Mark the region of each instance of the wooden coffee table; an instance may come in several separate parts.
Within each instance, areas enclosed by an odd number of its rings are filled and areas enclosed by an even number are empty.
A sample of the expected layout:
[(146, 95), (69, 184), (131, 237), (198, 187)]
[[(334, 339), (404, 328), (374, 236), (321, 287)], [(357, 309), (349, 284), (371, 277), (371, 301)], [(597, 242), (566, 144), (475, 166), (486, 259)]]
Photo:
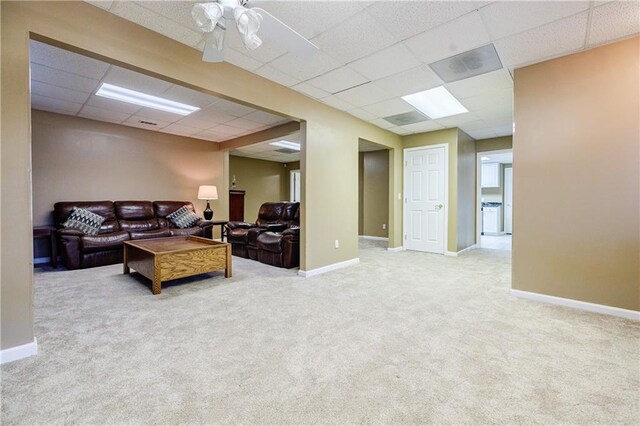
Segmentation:
[(231, 244), (219, 242), (205, 238), (192, 236), (175, 237), (128, 241), (124, 241), (124, 259), (123, 274), (130, 274), (130, 267), (142, 275), (152, 280), (152, 294), (161, 294), (161, 283), (165, 281), (225, 269), (225, 278), (232, 277)]

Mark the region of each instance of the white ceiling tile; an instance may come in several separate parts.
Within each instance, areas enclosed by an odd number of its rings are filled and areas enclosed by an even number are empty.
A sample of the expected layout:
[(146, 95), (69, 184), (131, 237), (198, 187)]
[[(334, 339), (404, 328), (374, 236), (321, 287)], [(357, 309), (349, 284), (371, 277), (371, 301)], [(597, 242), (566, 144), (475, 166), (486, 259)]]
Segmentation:
[(108, 10), (110, 9), (114, 2), (114, 0), (84, 0), (85, 2), (93, 5), (103, 9)]
[(430, 63), (462, 53), (485, 44), (489, 43), (490, 39), (480, 16), (479, 12), (472, 12), (448, 23), (406, 40), (405, 43), (414, 54), (421, 60), (426, 63)]
[(382, 27), (370, 15), (363, 11), (348, 20), (312, 39), (312, 42), (336, 59), (342, 63), (347, 63), (383, 49), (393, 44), (397, 41), (389, 32)]
[(356, 71), (372, 80), (374, 80), (389, 76), (415, 67), (420, 65), (420, 61), (411, 53), (403, 43), (399, 43), (390, 47), (353, 62), (348, 65)]
[(475, 114), (471, 112), (464, 113), (435, 120), (432, 120), (446, 128), (451, 127), (458, 127), (464, 124), (469, 123), (480, 121), (480, 118)]
[(222, 107), (218, 107), (216, 103), (214, 105), (198, 111), (192, 113), (187, 116), (195, 120), (209, 123), (209, 126), (207, 128), (213, 127), (215, 125), (227, 122), (232, 120), (236, 118), (236, 116), (226, 113)]
[(355, 86), (360, 85), (369, 81), (368, 79), (348, 67), (342, 67), (308, 81), (311, 85), (332, 94), (336, 93)]
[(548, 24), (541, 27), (499, 40), (494, 43), (497, 51), (504, 65), (517, 67), (539, 62), (581, 49), (584, 45), (586, 35), (588, 12), (583, 13)]
[(98, 87), (99, 80), (88, 78), (35, 63), (31, 63), (31, 77), (33, 81), (37, 81), (60, 87), (88, 93), (93, 92)]
[(161, 97), (201, 108), (204, 108), (220, 100), (220, 98), (180, 86), (176, 85), (172, 85), (171, 87), (161, 94)]
[(487, 124), (483, 121), (481, 120), (477, 120), (479, 121), (474, 121), (465, 123), (458, 126), (460, 128), (467, 133), (471, 132), (469, 131), (483, 130), (488, 128)]
[(373, 83), (366, 83), (366, 84), (341, 92), (335, 95), (339, 98), (357, 107), (368, 105), (388, 99), (389, 99), (393, 96), (377, 86)]
[[(129, 126), (141, 128), (154, 131), (157, 131), (162, 128), (167, 126), (172, 123), (156, 120), (149, 120), (144, 117), (135, 115), (130, 117), (122, 123)], [(150, 121), (156, 125), (152, 125), (139, 122), (142, 121)]]
[(505, 1), (497, 1), (479, 10), (485, 24), (491, 36), (492, 40), (495, 40), (519, 33), (575, 14), (585, 10), (589, 8), (589, 1), (519, 1), (515, 2)]
[(124, 102), (114, 100), (98, 96), (92, 95), (85, 104), (98, 108), (112, 111), (126, 113), (130, 115), (135, 113), (142, 108), (140, 106)]
[(321, 102), (325, 103), (330, 106), (340, 110), (346, 111), (349, 110), (353, 109), (356, 107), (354, 105), (341, 99), (334, 95), (321, 99)]
[(291, 87), (293, 89), (299, 92), (317, 99), (321, 99), (326, 97), (330, 95), (330, 93), (323, 90), (317, 88), (313, 86), (308, 83), (301, 83)]
[(614, 2), (595, 8), (591, 12), (591, 26), (589, 32), (588, 45), (594, 45), (604, 43), (621, 38), (633, 35), (637, 35), (640, 31), (640, 2), (636, 1), (629, 1), (627, 2)]
[(83, 104), (89, 98), (90, 94), (85, 92), (81, 92), (52, 85), (40, 82), (34, 81), (31, 84), (31, 90), (33, 94), (66, 101)]
[(191, 136), (195, 138), (202, 139), (217, 142), (221, 141), (228, 137), (227, 135), (223, 135), (219, 133), (206, 130), (193, 135)]
[(287, 87), (292, 86), (299, 83), (300, 80), (284, 73), (274, 68), (269, 65), (263, 65), (263, 66), (254, 71), (254, 73), (259, 75), (270, 80)]
[(496, 90), (513, 87), (513, 82), (510, 74), (507, 69), (503, 68), (502, 69), (451, 83), (446, 84), (447, 89), (458, 99), (462, 99), (481, 95)]
[(355, 109), (348, 111), (348, 113), (363, 120), (371, 120), (377, 118), (377, 116), (361, 109)]
[(435, 73), (427, 65), (424, 65), (381, 79), (374, 81), (375, 84), (390, 93), (397, 96), (403, 96), (425, 90), (442, 85), (443, 83)]
[(271, 125), (279, 123), (284, 121), (288, 121), (286, 118), (273, 114), (258, 110), (256, 110), (249, 114), (243, 116), (243, 118), (249, 120), (267, 125)]
[(478, 140), (479, 140), (496, 137), (497, 136), (495, 132), (491, 129), (487, 128), (488, 129), (485, 129), (465, 131), (470, 136), (477, 141)]
[(192, 11), (194, 2), (188, 1), (153, 1), (145, 0), (143, 1), (136, 1), (137, 4), (155, 13), (165, 17), (185, 27), (196, 31), (197, 27), (192, 17)]
[(185, 136), (189, 136), (193, 135), (202, 131), (202, 129), (195, 128), (186, 126), (179, 124), (174, 123), (167, 126), (162, 129), (163, 132), (175, 134)]
[(195, 46), (201, 41), (202, 37), (201, 33), (192, 28), (186, 27), (177, 23), (173, 20), (159, 14), (131, 1), (116, 1), (110, 11), (110, 12), (147, 28), (189, 46)]
[(110, 65), (100, 61), (67, 51), (63, 49), (32, 40), (31, 39), (30, 44), (30, 61), (36, 63), (89, 78), (99, 80), (104, 76)]
[(188, 115), (175, 123), (182, 126), (194, 128), (201, 130), (209, 129), (217, 125), (218, 123), (208, 120), (205, 118), (195, 118), (192, 116), (196, 113)]
[(386, 129), (400, 135), (408, 135), (412, 133), (412, 132), (408, 130), (403, 128), (403, 127), (398, 126), (396, 127), (392, 127), (388, 129)]
[(78, 115), (82, 117), (111, 122), (120, 123), (128, 119), (130, 115), (125, 113), (112, 111), (98, 108), (88, 105), (84, 105)]
[(366, 5), (361, 2), (355, 1), (334, 1), (329, 3), (318, 1), (261, 1), (252, 5), (253, 6), (261, 7), (305, 37), (311, 38), (346, 20), (350, 19), (353, 15), (361, 11)]
[(264, 64), (269, 62), (287, 53), (288, 51), (280, 45), (269, 40), (265, 37), (261, 37), (259, 32), (258, 33), (263, 42), (256, 50), (247, 50), (244, 46), (235, 25), (228, 25), (226, 33), (225, 45), (232, 48), (240, 53)]
[(241, 117), (255, 111), (255, 109), (244, 105), (223, 99), (214, 104), (212, 108), (225, 114), (232, 115), (237, 117)]
[(33, 94), (31, 96), (31, 103), (33, 108), (38, 109), (70, 115), (75, 115), (82, 108), (82, 104), (50, 98), (45, 97)]
[(225, 47), (224, 56), (225, 61), (244, 69), (249, 71), (253, 71), (262, 66), (263, 63), (236, 50), (229, 47)]
[(369, 122), (381, 128), (385, 129), (389, 129), (396, 126), (381, 118), (375, 118), (377, 119), (369, 120)]
[(372, 114), (377, 117), (387, 117), (393, 115), (409, 112), (415, 110), (412, 106), (403, 100), (399, 98), (395, 98), (362, 107), (362, 109)]
[(151, 108), (147, 108), (145, 107), (136, 112), (136, 116), (144, 117), (148, 121), (154, 121), (152, 122), (160, 121), (164, 122), (171, 123), (181, 120), (184, 116)]
[(244, 133), (243, 129), (240, 129), (222, 124), (209, 129), (209, 130), (214, 133), (226, 136), (236, 136), (242, 134), (240, 133)]
[(510, 123), (510, 124), (498, 127), (492, 128), (495, 132), (497, 137), (505, 136), (510, 135), (513, 133), (513, 124)]
[(259, 123), (243, 118), (236, 118), (236, 119), (226, 122), (225, 125), (233, 127), (244, 130), (252, 130), (254, 131), (263, 127), (264, 127), (264, 123)]
[[(413, 133), (418, 132), (427, 132), (442, 129), (445, 127), (434, 121), (429, 120), (427, 121), (421, 122), (408, 125), (402, 126), (401, 127)], [(450, 126), (453, 127), (455, 126)]]
[(172, 85), (171, 83), (120, 67), (113, 66), (107, 73), (103, 81), (107, 83), (144, 93), (156, 96), (161, 96), (163, 92), (169, 89)]
[(301, 59), (292, 53), (288, 53), (270, 62), (269, 65), (279, 71), (302, 81), (310, 79), (342, 66), (340, 63), (323, 52), (319, 51), (307, 59)]
[(370, 6), (367, 10), (380, 24), (400, 40), (408, 38), (430, 29), (434, 28), (485, 5), (490, 2), (482, 1), (380, 1)]

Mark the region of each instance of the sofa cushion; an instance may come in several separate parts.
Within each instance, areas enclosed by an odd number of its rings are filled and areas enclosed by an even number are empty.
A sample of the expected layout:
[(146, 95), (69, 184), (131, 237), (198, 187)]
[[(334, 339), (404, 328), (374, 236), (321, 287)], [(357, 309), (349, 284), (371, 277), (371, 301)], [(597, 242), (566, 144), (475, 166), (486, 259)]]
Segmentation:
[(176, 228), (169, 229), (171, 236), (186, 236), (190, 235), (203, 236), (203, 228), (202, 228), (198, 226), (194, 227), (186, 228), (182, 229)]
[(160, 228), (160, 226), (157, 219), (148, 219), (146, 220), (120, 220), (120, 229), (126, 231), (146, 231), (155, 230)]
[(115, 232), (120, 230), (119, 224), (118, 221), (114, 220), (105, 220), (102, 224), (100, 228), (99, 234), (103, 234)]
[(72, 211), (69, 217), (62, 225), (65, 228), (70, 228), (77, 229), (89, 235), (96, 235), (100, 230), (101, 225), (105, 220), (105, 218), (88, 210), (76, 207)]
[(74, 208), (81, 208), (104, 217), (106, 221), (116, 220), (115, 210), (112, 201), (72, 201), (70, 202), (58, 202), (54, 204), (54, 222), (58, 227), (62, 227), (62, 224), (67, 220)]
[(166, 229), (160, 229), (141, 231), (129, 231), (130, 236), (131, 240), (146, 239), (157, 238), (168, 237), (172, 236), (171, 231), (165, 228)]
[(193, 226), (201, 220), (193, 211), (189, 210), (187, 206), (183, 206), (174, 212), (166, 216), (176, 227), (182, 229), (189, 228)]
[(258, 236), (257, 241), (257, 246), (258, 250), (263, 250), (274, 253), (282, 253), (282, 240), (283, 236), (279, 233), (269, 232), (264, 232)]
[(117, 201), (113, 203), (116, 215), (119, 220), (146, 220), (154, 218), (154, 211), (152, 201)]
[(153, 206), (156, 218), (164, 218), (177, 210), (182, 207), (187, 207), (190, 211), (195, 212), (194, 206), (191, 202), (185, 201), (154, 201)]
[(248, 244), (248, 235), (249, 229), (245, 228), (236, 228), (234, 229), (229, 229), (227, 232), (227, 240), (229, 243), (242, 244)]
[(118, 231), (110, 234), (92, 235), (86, 235), (80, 238), (81, 244), (81, 252), (96, 252), (108, 250), (122, 249), (122, 242), (129, 240), (129, 233), (125, 231)]

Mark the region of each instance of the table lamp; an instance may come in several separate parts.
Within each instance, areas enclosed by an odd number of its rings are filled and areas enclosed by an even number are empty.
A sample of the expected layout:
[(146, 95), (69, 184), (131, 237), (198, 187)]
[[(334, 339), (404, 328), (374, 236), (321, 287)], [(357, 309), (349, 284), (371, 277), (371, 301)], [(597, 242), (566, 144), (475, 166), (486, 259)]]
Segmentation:
[(200, 185), (198, 193), (198, 199), (207, 200), (206, 208), (203, 213), (205, 220), (211, 220), (213, 217), (213, 212), (210, 207), (209, 200), (214, 200), (218, 199), (217, 187), (212, 185)]

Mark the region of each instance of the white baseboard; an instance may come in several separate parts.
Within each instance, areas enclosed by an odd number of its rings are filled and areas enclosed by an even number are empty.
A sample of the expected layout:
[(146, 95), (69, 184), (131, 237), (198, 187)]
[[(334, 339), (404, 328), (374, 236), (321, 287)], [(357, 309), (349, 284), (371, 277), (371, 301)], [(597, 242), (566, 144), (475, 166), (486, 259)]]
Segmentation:
[(33, 342), (18, 346), (10, 348), (5, 349), (0, 351), (0, 364), (3, 364), (14, 361), (29, 357), (37, 354), (37, 340), (34, 336)]
[(388, 247), (387, 250), (391, 252), (397, 252), (404, 251), (404, 247), (403, 246), (400, 246), (396, 247)]
[(310, 277), (328, 272), (339, 269), (355, 265), (360, 262), (360, 258), (356, 258), (341, 262), (310, 270), (299, 270), (297, 275), (304, 277)]
[(513, 289), (509, 292), (515, 297), (546, 303), (568, 307), (585, 311), (620, 317), (636, 321), (640, 321), (640, 311), (636, 311), (620, 308), (586, 302), (572, 299), (568, 299), (544, 294), (536, 293)]
[(388, 237), (370, 236), (364, 235), (360, 235), (359, 237), (364, 239), (373, 240), (384, 241), (388, 241)]
[(475, 244), (473, 245), (468, 247), (457, 252), (446, 251), (445, 254), (447, 256), (451, 256), (455, 257), (463, 253), (477, 248), (477, 244)]

